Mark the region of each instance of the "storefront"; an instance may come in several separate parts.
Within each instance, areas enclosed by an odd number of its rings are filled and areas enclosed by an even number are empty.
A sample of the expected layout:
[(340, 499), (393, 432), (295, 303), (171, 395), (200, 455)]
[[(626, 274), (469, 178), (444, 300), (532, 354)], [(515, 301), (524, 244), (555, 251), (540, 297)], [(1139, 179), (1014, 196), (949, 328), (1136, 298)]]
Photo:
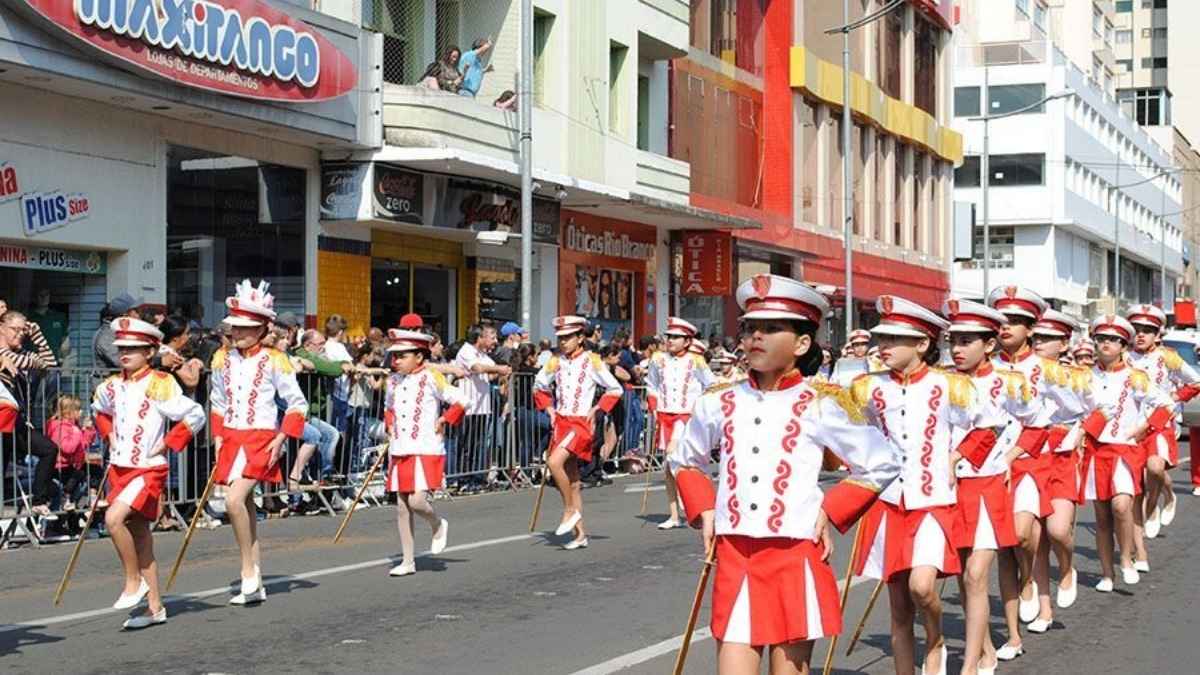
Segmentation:
[[(289, 6), (288, 14), (253, 0), (236, 0), (241, 15), (271, 26), (274, 39), (286, 33), (295, 38), (295, 51), (281, 47), (271, 65), (219, 60), (183, 47), (164, 49), (154, 31), (132, 32), (120, 20), (102, 21), (88, 14), (105, 3), (55, 3), (48, 0), (3, 0), (0, 4), (0, 190), (0, 296), (10, 307), (47, 313), (43, 324), (63, 324), (77, 365), (91, 365), (90, 343), (106, 301), (124, 292), (211, 325), (223, 314), (223, 300), (240, 277), (269, 280), (280, 311), (315, 314), (319, 157), (325, 149), (362, 147), (371, 141), (358, 112), (371, 101), (355, 86), (365, 32), (320, 13)], [(202, 14), (189, 31), (207, 31)]]
[(617, 330), (625, 329), (635, 340), (656, 331), (657, 309), (655, 305), (656, 263), (656, 233), (654, 228), (645, 225), (610, 219), (576, 211), (562, 210), (562, 245), (559, 257), (559, 307), (561, 312), (583, 316), (602, 327), (605, 338), (610, 338)]

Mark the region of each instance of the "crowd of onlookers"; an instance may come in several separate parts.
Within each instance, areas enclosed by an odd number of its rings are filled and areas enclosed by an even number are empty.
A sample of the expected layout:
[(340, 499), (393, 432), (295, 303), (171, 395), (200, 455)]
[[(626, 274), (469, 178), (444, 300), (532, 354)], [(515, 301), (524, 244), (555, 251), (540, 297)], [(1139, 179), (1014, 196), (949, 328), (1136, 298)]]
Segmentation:
[[(448, 47), (441, 58), (430, 63), (419, 79), (418, 85), (428, 89), (452, 93), (473, 98), (476, 97), (482, 85), (484, 75), (494, 70), (490, 64), (484, 65), (483, 61), (485, 56), (494, 46), (492, 40), (487, 38), (480, 38), (475, 40), (470, 50), (464, 54), (456, 44)], [(505, 90), (493, 103), (494, 107), (509, 111), (515, 111), (517, 106), (517, 94), (511, 90)]]

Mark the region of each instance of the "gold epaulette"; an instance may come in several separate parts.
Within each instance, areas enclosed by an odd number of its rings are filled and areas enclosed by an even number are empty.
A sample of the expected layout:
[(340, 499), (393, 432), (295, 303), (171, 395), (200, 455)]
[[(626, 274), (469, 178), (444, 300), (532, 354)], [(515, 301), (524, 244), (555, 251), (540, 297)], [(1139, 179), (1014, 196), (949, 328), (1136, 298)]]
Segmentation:
[(1163, 354), (1163, 362), (1166, 368), (1171, 371), (1177, 371), (1181, 369), (1185, 362), (1175, 349), (1165, 347), (1161, 347)]
[(560, 366), (559, 356), (553, 355), (546, 363), (543, 367), (543, 371), (549, 374), (557, 371)]
[(214, 352), (211, 360), (210, 369), (215, 371), (223, 368), (227, 358), (227, 351), (224, 347)]
[(1057, 386), (1067, 386), (1071, 384), (1071, 378), (1067, 368), (1053, 360), (1042, 358), (1043, 372), (1043, 376), (1046, 381)]
[(181, 390), (174, 377), (167, 373), (160, 371), (154, 371), (149, 376), (149, 382), (146, 389), (146, 397), (152, 400), (162, 402), (170, 400), (179, 394)]
[(861, 409), (865, 409), (868, 403), (872, 375), (870, 373), (857, 375), (851, 382), (849, 389), (852, 402)]
[(295, 372), (290, 359), (287, 354), (276, 349), (268, 349), (268, 355), (273, 367), (278, 371), (284, 374), (291, 374)]
[(1032, 399), (1032, 392), (1027, 379), (1021, 371), (1003, 371), (999, 374), (1005, 379), (1007, 392), (1009, 397), (1014, 400), (1018, 400), (1024, 403), (1029, 403)]
[(1131, 386), (1135, 389), (1143, 392), (1148, 390), (1150, 385), (1150, 377), (1144, 370), (1134, 368), (1133, 367), (1129, 377)]
[(827, 382), (814, 382), (810, 381), (810, 385), (820, 398), (831, 398), (846, 414), (851, 421), (857, 424), (865, 423), (866, 419), (864, 404), (859, 404), (853, 392), (849, 389)]
[(965, 408), (972, 406), (974, 404), (977, 391), (971, 378), (958, 372), (942, 371), (947, 380), (949, 392), (949, 402), (956, 407)]
[(1071, 387), (1074, 391), (1081, 392), (1085, 392), (1091, 389), (1093, 377), (1093, 372), (1091, 368), (1083, 366), (1073, 366), (1069, 371)]

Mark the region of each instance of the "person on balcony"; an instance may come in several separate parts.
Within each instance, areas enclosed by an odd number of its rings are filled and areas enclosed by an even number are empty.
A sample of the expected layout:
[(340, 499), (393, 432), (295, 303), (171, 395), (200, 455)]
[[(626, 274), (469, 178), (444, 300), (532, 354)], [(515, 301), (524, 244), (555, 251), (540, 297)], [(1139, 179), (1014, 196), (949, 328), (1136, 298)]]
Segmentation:
[(477, 95), (481, 87), (484, 74), (493, 70), (491, 64), (485, 67), (482, 63), (482, 57), (493, 47), (493, 43), (490, 39), (480, 38), (475, 40), (470, 51), (463, 54), (459, 62), (459, 68), (462, 78), (458, 91), (460, 95), (469, 96), (473, 98)]

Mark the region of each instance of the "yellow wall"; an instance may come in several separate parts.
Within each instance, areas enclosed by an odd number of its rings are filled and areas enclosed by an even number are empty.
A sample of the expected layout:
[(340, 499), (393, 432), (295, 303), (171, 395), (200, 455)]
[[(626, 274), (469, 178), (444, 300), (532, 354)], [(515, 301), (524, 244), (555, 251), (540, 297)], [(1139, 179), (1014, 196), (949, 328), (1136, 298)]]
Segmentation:
[(364, 334), (370, 323), (371, 257), (318, 250), (318, 328), (323, 327), (325, 320), (333, 313), (341, 314), (349, 324), (347, 332), (351, 336)]

